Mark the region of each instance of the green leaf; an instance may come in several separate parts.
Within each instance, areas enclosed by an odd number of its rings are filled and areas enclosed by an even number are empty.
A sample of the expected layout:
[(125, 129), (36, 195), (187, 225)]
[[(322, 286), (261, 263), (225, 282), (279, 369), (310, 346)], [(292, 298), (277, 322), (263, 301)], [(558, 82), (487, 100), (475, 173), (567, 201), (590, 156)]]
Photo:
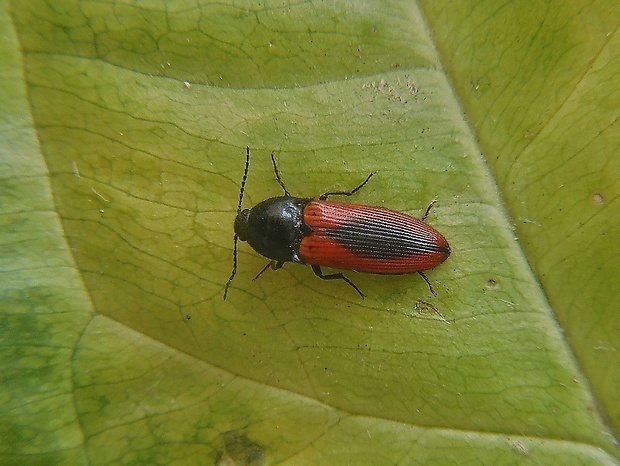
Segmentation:
[[(544, 9), (527, 4), (484, 2), (424, 2), (419, 6), (398, 2), (252, 4), (141, 1), (122, 3), (37, 0), (2, 4), (0, 78), (0, 300), (1, 334), (0, 455), (2, 463), (260, 464), (455, 463), (618, 464), (620, 427), (618, 278), (619, 220), (618, 21), (612, 3), (546, 4)], [(293, 194), (307, 198), (330, 189), (352, 189), (374, 170), (378, 175), (352, 200), (420, 215), (433, 198), (439, 199), (428, 221), (448, 237), (454, 254), (429, 275), (439, 295), (433, 298), (420, 276), (380, 276), (346, 273), (368, 296), (362, 300), (345, 283), (319, 281), (308, 268), (291, 264), (251, 281), (266, 261), (241, 242), (238, 272), (226, 302), (221, 296), (231, 268), (232, 229), (247, 144), (253, 149), (245, 206), (280, 193), (268, 155), (275, 151), (284, 180)]]

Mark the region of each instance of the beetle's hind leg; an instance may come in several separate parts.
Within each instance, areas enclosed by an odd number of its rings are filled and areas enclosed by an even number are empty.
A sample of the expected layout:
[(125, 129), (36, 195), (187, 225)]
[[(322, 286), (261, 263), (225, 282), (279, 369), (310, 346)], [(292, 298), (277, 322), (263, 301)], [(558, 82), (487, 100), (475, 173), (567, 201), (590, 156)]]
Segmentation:
[(348, 285), (349, 284), (363, 299), (364, 295), (358, 287), (350, 280), (341, 273), (339, 273), (324, 275), (322, 271), (320, 266), (316, 265), (311, 265), (312, 269), (316, 276), (324, 280), (335, 280), (337, 279), (345, 281)]
[(426, 210), (425, 213), (420, 220), (424, 223), (429, 214), (433, 206), (436, 204), (437, 200), (438, 199), (434, 199), (429, 205)]
[(437, 296), (437, 294), (433, 288), (432, 283), (422, 271), (418, 272), (418, 273), (426, 282), (431, 292), (434, 296)]

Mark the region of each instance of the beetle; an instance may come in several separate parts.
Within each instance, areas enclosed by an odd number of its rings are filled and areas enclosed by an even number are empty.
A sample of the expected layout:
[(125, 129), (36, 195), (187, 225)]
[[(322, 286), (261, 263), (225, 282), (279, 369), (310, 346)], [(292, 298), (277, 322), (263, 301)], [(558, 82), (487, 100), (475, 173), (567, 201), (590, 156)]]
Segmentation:
[(322, 267), (326, 267), (378, 274), (402, 274), (419, 273), (428, 285), (431, 292), (436, 295), (431, 283), (423, 272), (437, 266), (446, 260), (452, 251), (444, 236), (425, 222), (435, 200), (429, 205), (421, 219), (384, 208), (330, 201), (329, 196), (351, 196), (367, 184), (375, 173), (370, 173), (362, 183), (350, 191), (329, 191), (316, 198), (300, 198), (292, 196), (281, 178), (274, 155), (270, 154), (276, 179), (285, 195), (266, 199), (250, 209), (242, 209), (242, 203), (250, 165), (250, 148), (246, 146), (246, 162), (240, 190), (238, 206), (234, 226), (233, 269), (224, 289), (224, 300), (237, 270), (237, 244), (239, 240), (246, 242), (257, 252), (271, 261), (256, 275), (255, 280), (269, 268), (276, 270), (282, 267), (286, 261), (310, 265), (315, 275), (324, 280), (343, 280), (364, 298), (362, 291), (348, 278), (341, 273), (323, 274)]

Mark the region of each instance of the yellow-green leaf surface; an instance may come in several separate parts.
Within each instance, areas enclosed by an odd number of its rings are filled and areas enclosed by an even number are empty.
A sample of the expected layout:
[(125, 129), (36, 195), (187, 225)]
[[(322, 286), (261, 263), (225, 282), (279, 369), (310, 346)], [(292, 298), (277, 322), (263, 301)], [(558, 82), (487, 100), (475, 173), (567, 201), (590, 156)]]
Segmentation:
[[(619, 198), (620, 22), (614, 2), (306, 2), (180, 2), (2, 1), (0, 35), (0, 308), (1, 320), (0, 463), (41, 464), (376, 464), (447, 463), (618, 464), (620, 427)], [(275, 152), (288, 190), (301, 197), (357, 186), (372, 170), (378, 173), (353, 200), (420, 216), (432, 198), (438, 200), (427, 221), (446, 235), (454, 252), (447, 262), (428, 274), (439, 296), (433, 296), (420, 276), (392, 277), (346, 273), (367, 294), (364, 300), (342, 281), (319, 281), (308, 267), (290, 264), (251, 281), (266, 262), (242, 242), (239, 246), (239, 272), (225, 302), (221, 295), (232, 266), (232, 230), (247, 145), (252, 148), (252, 164), (244, 202), (247, 207), (282, 192), (274, 178), (269, 153)]]

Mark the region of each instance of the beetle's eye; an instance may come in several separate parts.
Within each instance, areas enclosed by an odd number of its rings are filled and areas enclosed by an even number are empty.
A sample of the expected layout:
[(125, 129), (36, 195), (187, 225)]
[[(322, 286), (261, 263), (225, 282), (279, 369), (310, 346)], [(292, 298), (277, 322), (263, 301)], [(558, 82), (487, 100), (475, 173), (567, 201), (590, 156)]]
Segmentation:
[(249, 209), (245, 209), (237, 214), (234, 224), (234, 229), (235, 233), (241, 241), (247, 241), (248, 233), (248, 222), (250, 211)]

